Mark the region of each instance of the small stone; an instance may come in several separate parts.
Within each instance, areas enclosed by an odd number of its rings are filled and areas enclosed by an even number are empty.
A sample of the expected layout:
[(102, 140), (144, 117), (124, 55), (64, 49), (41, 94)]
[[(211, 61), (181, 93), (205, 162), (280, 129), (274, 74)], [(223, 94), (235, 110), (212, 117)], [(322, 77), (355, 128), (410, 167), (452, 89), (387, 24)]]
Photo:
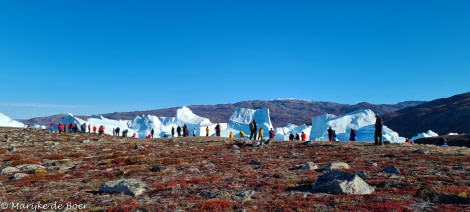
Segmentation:
[(318, 167), (315, 163), (311, 162), (307, 162), (304, 166), (301, 167), (301, 170), (313, 170), (318, 169)]
[(247, 190), (249, 191), (245, 191), (237, 193), (236, 196), (247, 198), (249, 198), (255, 194), (255, 191), (251, 190)]
[(401, 173), (399, 169), (397, 167), (393, 166), (389, 166), (382, 170), (382, 172), (389, 174), (399, 174)]
[(152, 167), (151, 171), (154, 172), (161, 172), (165, 170), (167, 170), (167, 168), (165, 167), (160, 166), (156, 165)]
[(196, 172), (197, 173), (201, 171), (197, 168), (189, 168), (188, 171), (192, 172)]
[(250, 162), (250, 165), (261, 165), (261, 162), (260, 162), (253, 160)]
[(425, 154), (425, 155), (429, 154), (429, 151), (427, 150), (421, 149), (419, 149), (414, 152), (421, 154)]
[(325, 170), (330, 171), (336, 170), (339, 169), (349, 169), (350, 167), (347, 163), (341, 162), (332, 162), (334, 163), (330, 163), (326, 168), (325, 166)]
[(13, 181), (17, 181), (25, 177), (30, 176), (28, 174), (22, 173), (16, 173), (13, 178)]
[(364, 165), (367, 167), (376, 167), (379, 165), (377, 163), (373, 162), (369, 162)]
[(215, 166), (215, 164), (211, 162), (206, 163), (204, 166), (207, 167), (211, 167)]

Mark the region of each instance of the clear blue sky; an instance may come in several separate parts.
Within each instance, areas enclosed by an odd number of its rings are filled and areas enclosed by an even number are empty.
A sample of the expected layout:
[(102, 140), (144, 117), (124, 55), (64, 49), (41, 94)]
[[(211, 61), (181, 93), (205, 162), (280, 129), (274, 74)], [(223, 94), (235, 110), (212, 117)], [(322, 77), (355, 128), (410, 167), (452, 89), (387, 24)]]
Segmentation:
[(410, 100), (432, 100), (470, 91), (470, 0), (436, 1), (428, 0), (412, 1), (326, 1), (322, 0), (288, 1), (239, 1), (181, 1), (126, 1), (0, 0), (0, 112), (17, 119), (71, 112), (78, 115), (178, 107), (185, 105), (231, 103), (253, 99), (296, 98), (352, 104), (361, 102), (382, 103), (394, 103)]

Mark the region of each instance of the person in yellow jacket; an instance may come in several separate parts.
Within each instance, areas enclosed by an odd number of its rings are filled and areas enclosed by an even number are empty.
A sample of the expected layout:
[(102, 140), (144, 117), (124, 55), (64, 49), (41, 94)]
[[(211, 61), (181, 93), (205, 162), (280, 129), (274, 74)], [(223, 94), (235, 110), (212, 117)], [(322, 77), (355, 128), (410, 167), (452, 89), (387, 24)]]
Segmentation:
[(208, 126), (206, 128), (206, 136), (209, 136), (210, 130)]
[(246, 135), (243, 131), (240, 131), (240, 138), (244, 138)]
[(259, 131), (258, 135), (259, 133), (258, 138), (260, 140), (262, 140), (264, 132), (263, 128), (261, 128), (260, 127)]
[(235, 138), (234, 137), (234, 133), (232, 132), (230, 132), (229, 137), (231, 139)]

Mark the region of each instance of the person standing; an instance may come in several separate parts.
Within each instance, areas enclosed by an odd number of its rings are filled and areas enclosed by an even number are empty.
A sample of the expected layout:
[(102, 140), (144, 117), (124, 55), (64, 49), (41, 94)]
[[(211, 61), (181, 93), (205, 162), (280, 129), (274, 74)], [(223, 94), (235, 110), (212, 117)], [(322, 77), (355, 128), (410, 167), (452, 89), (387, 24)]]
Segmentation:
[(174, 137), (175, 131), (174, 127), (172, 127), (171, 132), (172, 137)]
[(97, 130), (96, 126), (93, 126), (93, 130), (96, 135), (96, 130)]
[(264, 133), (263, 127), (262, 129), (261, 127), (258, 133), (258, 139), (261, 140), (262, 140)]
[(357, 132), (356, 131), (354, 128), (351, 128), (350, 133), (350, 141), (356, 141)]
[(215, 126), (216, 136), (220, 137), (220, 134), (221, 128), (219, 124), (218, 124)]
[(59, 133), (61, 133), (63, 131), (64, 127), (62, 123), (59, 123), (58, 126)]
[(181, 128), (179, 125), (176, 130), (179, 138), (180, 136), (181, 138)]
[(374, 135), (375, 145), (383, 145), (382, 130), (383, 126), (383, 122), (380, 116), (378, 115), (376, 115), (375, 131)]
[(330, 125), (327, 131), (328, 133), (328, 137), (329, 141), (334, 141), (334, 132), (332, 128), (331, 127)]
[(103, 135), (104, 133), (105, 128), (104, 127), (103, 125), (100, 125), (99, 130), (99, 135)]
[(274, 139), (276, 133), (275, 132), (272, 127), (271, 130), (269, 132), (269, 137), (270, 139)]
[(209, 136), (210, 130), (208, 126), (206, 128), (206, 136)]
[(240, 131), (239, 134), (240, 132), (240, 138), (245, 138), (246, 135), (244, 131)]
[(190, 133), (190, 131), (188, 127), (186, 127), (185, 130), (185, 135), (186, 133), (185, 137), (189, 137)]
[(91, 133), (90, 123), (89, 125), (88, 123), (88, 133)]
[(197, 129), (193, 128), (193, 137), (197, 136), (196, 135), (196, 130)]
[(301, 137), (302, 141), (306, 141), (306, 135), (302, 130)]
[(231, 131), (229, 135), (230, 140), (231, 139), (234, 139), (234, 133)]
[(254, 140), (252, 139), (256, 140), (257, 134), (257, 126), (256, 121), (254, 118), (252, 122), (251, 122), (249, 126), (250, 126), (250, 140)]
[(154, 138), (154, 129), (152, 127), (151, 131), (150, 135), (151, 133), (151, 138)]
[(292, 141), (294, 140), (294, 136), (292, 132), (291, 132), (289, 136), (289, 140)]

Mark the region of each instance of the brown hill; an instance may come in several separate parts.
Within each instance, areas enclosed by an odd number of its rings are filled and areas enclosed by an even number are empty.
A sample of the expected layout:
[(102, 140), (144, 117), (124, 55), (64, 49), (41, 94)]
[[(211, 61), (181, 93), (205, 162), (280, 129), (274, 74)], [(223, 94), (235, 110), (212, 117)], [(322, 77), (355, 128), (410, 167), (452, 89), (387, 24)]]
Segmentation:
[(410, 137), (414, 136), (419, 133), (424, 132), (428, 130), (432, 130), (440, 135), (444, 135), (450, 133), (470, 133), (470, 92), (457, 95), (447, 98), (442, 98), (400, 110), (384, 115), (383, 118), (385, 125), (398, 132), (401, 136)]
[[(240, 102), (232, 104), (202, 105), (196, 105), (188, 106), (195, 114), (208, 119), (215, 123), (227, 123), (236, 108), (240, 107), (254, 109), (269, 108), (272, 123), (274, 127), (279, 127), (284, 126), (288, 123), (299, 124), (311, 124), (312, 118), (327, 113), (338, 115), (343, 115), (347, 113), (362, 109), (370, 109), (379, 114), (384, 114), (396, 111), (411, 106), (415, 106), (424, 102), (418, 101), (411, 101), (394, 104), (381, 104), (377, 105), (364, 102), (353, 105), (328, 102), (322, 102), (294, 99), (278, 99), (270, 101), (265, 101), (257, 100)], [(154, 110), (127, 112), (118, 112), (103, 114), (104, 117), (116, 120), (132, 120), (138, 115), (148, 114), (160, 117), (174, 117), (178, 108), (173, 108), (159, 109)], [(46, 125), (52, 122), (56, 123), (62, 120), (65, 114), (62, 114), (53, 116), (34, 118), (22, 122), (29, 124), (41, 124)], [(80, 118), (86, 119), (88, 116), (80, 116)]]

